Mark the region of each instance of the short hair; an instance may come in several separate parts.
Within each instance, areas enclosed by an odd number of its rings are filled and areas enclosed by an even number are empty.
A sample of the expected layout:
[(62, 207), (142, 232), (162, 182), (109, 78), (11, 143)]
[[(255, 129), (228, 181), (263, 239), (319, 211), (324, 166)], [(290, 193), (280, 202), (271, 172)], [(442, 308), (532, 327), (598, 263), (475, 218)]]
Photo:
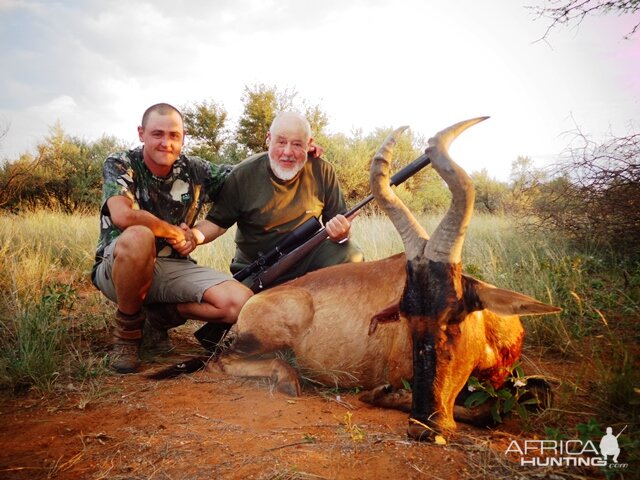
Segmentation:
[(303, 115), (297, 112), (293, 111), (284, 111), (277, 114), (273, 121), (269, 129), (269, 133), (273, 134), (274, 126), (278, 123), (285, 118), (294, 118), (298, 120), (302, 124), (306, 134), (308, 138), (312, 138), (312, 133), (310, 124), (307, 118)]
[(184, 126), (184, 119), (182, 113), (175, 107), (167, 103), (160, 103), (153, 105), (146, 109), (142, 117), (141, 124), (143, 128), (146, 126), (149, 116), (154, 112), (157, 112), (161, 115), (165, 115), (173, 111), (177, 113), (180, 117)]

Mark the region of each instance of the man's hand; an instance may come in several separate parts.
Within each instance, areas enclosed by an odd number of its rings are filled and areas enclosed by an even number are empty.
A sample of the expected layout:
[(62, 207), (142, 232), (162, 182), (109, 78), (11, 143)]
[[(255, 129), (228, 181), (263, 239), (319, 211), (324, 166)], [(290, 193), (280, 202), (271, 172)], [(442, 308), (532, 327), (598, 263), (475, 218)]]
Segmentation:
[(310, 144), (312, 145), (309, 145), (308, 154), (313, 158), (320, 158), (325, 151), (326, 150), (322, 147), (314, 143)]
[(168, 242), (176, 252), (183, 256), (187, 256), (195, 249), (198, 244), (193, 232), (187, 224), (183, 223), (179, 227), (175, 227), (172, 230), (172, 235), (166, 237)]
[(349, 238), (350, 226), (352, 222), (343, 215), (339, 214), (327, 222), (325, 226), (326, 232), (330, 239), (334, 242), (340, 242), (345, 240)]

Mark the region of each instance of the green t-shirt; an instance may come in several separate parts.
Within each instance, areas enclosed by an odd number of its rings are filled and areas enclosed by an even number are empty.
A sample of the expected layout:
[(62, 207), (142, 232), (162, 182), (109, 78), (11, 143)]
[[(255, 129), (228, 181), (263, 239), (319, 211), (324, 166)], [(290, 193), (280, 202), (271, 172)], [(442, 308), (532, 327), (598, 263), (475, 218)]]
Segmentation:
[[(125, 196), (132, 201), (134, 209), (144, 210), (173, 225), (184, 223), (191, 225), (201, 205), (215, 200), (231, 170), (229, 166), (218, 166), (197, 157), (180, 156), (173, 165), (170, 174), (165, 177), (154, 176), (144, 162), (142, 146), (132, 150), (111, 154), (105, 161), (103, 168), (103, 188), (100, 218), (100, 236), (97, 247), (95, 268), (101, 260), (104, 249), (123, 232), (112, 223), (106, 200), (114, 196)], [(159, 257), (183, 258), (170, 247), (164, 238), (156, 238), (156, 252)]]
[(225, 183), (215, 204), (207, 215), (207, 219), (224, 228), (228, 228), (237, 222), (236, 244), (239, 250), (252, 261), (261, 253), (267, 253), (291, 231), (313, 216), (325, 223), (336, 215), (346, 211), (346, 204), (333, 169), (329, 163), (319, 158), (309, 158), (300, 173), (291, 181), (283, 181), (274, 176), (271, 170), (267, 153), (262, 153), (247, 159), (235, 167)]

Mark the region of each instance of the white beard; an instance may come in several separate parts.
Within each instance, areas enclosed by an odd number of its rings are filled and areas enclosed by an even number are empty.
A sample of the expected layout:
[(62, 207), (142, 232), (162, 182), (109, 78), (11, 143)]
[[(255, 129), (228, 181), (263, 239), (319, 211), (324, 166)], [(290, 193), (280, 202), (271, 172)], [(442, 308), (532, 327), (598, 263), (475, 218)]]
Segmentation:
[(286, 169), (282, 168), (275, 162), (270, 159), (270, 166), (272, 171), (276, 177), (283, 181), (288, 181), (292, 179), (301, 171), (304, 166), (306, 162), (294, 168), (290, 169)]

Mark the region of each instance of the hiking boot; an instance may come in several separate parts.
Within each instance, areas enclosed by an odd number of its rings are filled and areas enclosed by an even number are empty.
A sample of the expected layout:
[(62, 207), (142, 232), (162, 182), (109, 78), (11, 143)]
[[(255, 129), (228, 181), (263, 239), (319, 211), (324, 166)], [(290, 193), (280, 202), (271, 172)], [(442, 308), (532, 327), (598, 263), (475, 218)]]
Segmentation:
[(177, 310), (176, 304), (162, 303), (145, 305), (144, 310), (146, 316), (146, 320), (143, 331), (143, 348), (152, 351), (166, 353), (174, 348), (169, 336), (168, 330), (186, 323), (186, 319), (180, 316)]
[(112, 368), (118, 373), (124, 374), (136, 372), (140, 366), (139, 354), (139, 350), (142, 338), (142, 329), (146, 315), (141, 311), (132, 315), (126, 315), (118, 310), (115, 317), (116, 325), (113, 331), (113, 346), (109, 356)]
[(140, 368), (139, 349), (139, 343), (119, 343), (114, 344), (109, 355), (112, 368), (118, 373), (123, 374), (135, 373)]
[(157, 328), (148, 317), (143, 328), (143, 332), (142, 349), (146, 351), (161, 353), (167, 353), (173, 349), (173, 344), (169, 336), (168, 330), (164, 328)]

